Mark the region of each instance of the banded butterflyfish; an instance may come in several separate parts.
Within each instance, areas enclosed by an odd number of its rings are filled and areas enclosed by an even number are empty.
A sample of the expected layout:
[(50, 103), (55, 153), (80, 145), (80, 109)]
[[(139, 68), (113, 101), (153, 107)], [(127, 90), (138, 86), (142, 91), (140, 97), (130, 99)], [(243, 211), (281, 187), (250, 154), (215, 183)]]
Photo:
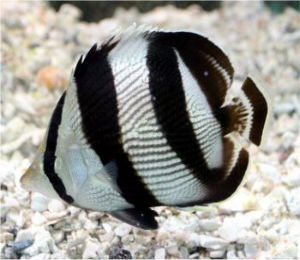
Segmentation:
[(168, 31), (149, 29), (141, 27), (130, 27), (99, 46), (95, 44), (77, 63), (69, 86), (62, 95), (53, 112), (44, 140), (32, 165), (22, 177), (21, 182), (24, 188), (57, 198), (75, 206), (90, 210), (106, 212), (119, 219), (134, 226), (146, 229), (154, 229), (159, 227), (155, 218), (157, 214), (151, 207), (164, 205), (178, 207), (187, 207), (221, 201), (231, 196), (241, 184), (249, 163), (249, 155), (246, 149), (238, 140), (237, 136), (249, 141), (256, 145), (260, 145), (269, 109), (264, 94), (251, 78), (247, 77), (236, 95), (225, 102), (230, 92), (234, 71), (228, 58), (221, 49), (208, 39), (196, 33), (185, 31)]

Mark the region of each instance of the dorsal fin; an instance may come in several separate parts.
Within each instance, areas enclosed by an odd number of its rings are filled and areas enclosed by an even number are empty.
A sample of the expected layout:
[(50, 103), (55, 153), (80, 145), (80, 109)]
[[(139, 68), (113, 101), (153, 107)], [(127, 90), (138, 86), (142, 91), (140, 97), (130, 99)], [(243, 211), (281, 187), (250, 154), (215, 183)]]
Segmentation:
[(88, 68), (92, 66), (90, 65), (96, 62), (101, 62), (101, 59), (106, 58), (109, 52), (115, 47), (118, 42), (115, 38), (116, 37), (111, 37), (98, 48), (98, 47), (97, 43), (94, 44), (85, 56), (86, 57), (81, 56), (78, 61), (74, 71), (74, 77), (76, 82), (82, 78), (84, 76), (88, 69)]

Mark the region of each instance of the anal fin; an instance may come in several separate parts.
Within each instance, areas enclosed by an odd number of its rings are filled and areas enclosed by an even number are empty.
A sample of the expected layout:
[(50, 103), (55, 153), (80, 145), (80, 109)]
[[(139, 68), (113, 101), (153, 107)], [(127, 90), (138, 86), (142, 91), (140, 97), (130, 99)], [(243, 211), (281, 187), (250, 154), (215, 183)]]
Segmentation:
[(109, 212), (112, 216), (126, 223), (136, 227), (148, 230), (149, 229), (156, 229), (158, 228), (158, 224), (156, 220), (155, 221), (155, 216), (158, 216), (157, 212), (149, 208), (130, 208), (125, 210), (115, 211)]

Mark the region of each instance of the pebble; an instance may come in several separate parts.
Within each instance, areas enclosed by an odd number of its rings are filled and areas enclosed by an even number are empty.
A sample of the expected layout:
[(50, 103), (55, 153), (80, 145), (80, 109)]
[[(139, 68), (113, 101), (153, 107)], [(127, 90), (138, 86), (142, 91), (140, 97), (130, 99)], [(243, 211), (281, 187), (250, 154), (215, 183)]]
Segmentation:
[(24, 240), (20, 241), (13, 243), (12, 247), (14, 252), (17, 253), (21, 252), (23, 250), (28, 247), (32, 245), (34, 241), (32, 240)]
[(4, 251), (3, 255), (4, 257), (2, 258), (7, 259), (16, 259), (18, 258), (15, 252), (14, 252), (12, 247), (4, 247), (3, 251)]
[(34, 211), (41, 212), (47, 210), (48, 206), (49, 199), (43, 195), (39, 193), (33, 193), (32, 198), (31, 205), (31, 209)]
[(219, 228), (220, 224), (218, 219), (214, 218), (215, 219), (203, 219), (199, 221), (199, 226), (200, 226), (202, 230), (207, 231), (211, 231), (209, 232), (217, 230)]
[(201, 245), (201, 235), (198, 234), (194, 232), (193, 232), (189, 234), (186, 238), (187, 245), (190, 247), (193, 247), (197, 246), (196, 247)]
[(190, 259), (198, 259), (199, 257), (199, 253), (194, 253), (190, 255), (189, 258)]
[(229, 242), (224, 240), (220, 238), (215, 237), (206, 235), (200, 235), (200, 241), (201, 246), (208, 249), (217, 250), (223, 249), (227, 247), (229, 243)]
[(36, 79), (37, 85), (40, 85), (45, 86), (50, 89), (61, 88), (65, 87), (67, 83), (67, 80), (65, 76), (59, 68), (52, 66), (47, 66), (42, 68), (37, 72)]
[(24, 226), (25, 220), (24, 216), (24, 212), (21, 211), (21, 213), (19, 210), (12, 208), (12, 209), (8, 211), (6, 218), (8, 220), (9, 220), (14, 223), (17, 227), (22, 228)]
[(53, 199), (53, 200), (50, 201), (48, 205), (48, 210), (53, 213), (57, 213), (61, 212), (65, 210), (65, 206), (64, 203), (58, 200)]
[(297, 259), (297, 256), (299, 260), (299, 248), (292, 246), (283, 250), (279, 253), (277, 253), (274, 257), (274, 259)]
[(260, 252), (257, 244), (252, 243), (250, 244), (246, 243), (244, 246), (244, 251), (247, 259), (248, 258), (257, 258)]
[(271, 181), (275, 183), (280, 183), (282, 180), (281, 173), (280, 175), (279, 167), (275, 165), (273, 165), (269, 163), (260, 163), (259, 165), (260, 171), (265, 175), (263, 176), (267, 178)]
[(183, 246), (181, 246), (180, 249), (181, 258), (185, 259), (189, 258), (189, 252), (187, 247)]
[(113, 247), (109, 254), (109, 259), (132, 259), (132, 255), (131, 255), (130, 251), (117, 247)]
[(33, 240), (34, 236), (34, 234), (33, 236), (34, 230), (31, 228), (27, 228), (29, 229), (23, 229), (19, 230), (16, 236), (15, 242), (30, 240)]
[(245, 234), (245, 230), (241, 227), (242, 223), (242, 222), (230, 218), (226, 218), (223, 222), (222, 226), (218, 229), (218, 233), (220, 237), (227, 241), (232, 242), (236, 241), (237, 239)]
[(56, 244), (58, 244), (63, 241), (64, 237), (64, 232), (60, 230), (53, 232), (52, 235), (54, 240)]
[(209, 254), (210, 258), (215, 259), (225, 258), (224, 257), (226, 251), (224, 250), (212, 250), (214, 251), (210, 251)]
[(294, 188), (294, 189), (290, 191), (285, 193), (285, 197), (288, 208), (291, 213), (292, 214), (296, 216), (300, 216), (300, 199), (299, 201), (300, 188)]
[(171, 245), (173, 246), (168, 246), (166, 249), (167, 253), (172, 256), (178, 257), (179, 255), (179, 250), (177, 245)]
[(37, 212), (33, 215), (32, 219), (32, 223), (35, 225), (39, 226), (44, 224), (47, 220), (40, 212)]
[(5, 205), (9, 208), (19, 208), (20, 206), (19, 202), (14, 198), (10, 197), (5, 197), (4, 200), (4, 205)]
[(227, 259), (238, 259), (238, 255), (237, 257), (235, 250), (233, 249), (229, 250), (228, 250), (226, 254)]
[(283, 181), (290, 187), (293, 188), (299, 186), (300, 186), (300, 178), (299, 169), (293, 169), (295, 170), (291, 170), (287, 173), (289, 174), (284, 178), (283, 177)]
[(157, 259), (165, 259), (166, 253), (166, 252), (165, 248), (159, 248), (155, 250), (154, 258)]
[(41, 229), (37, 230), (36, 234), (34, 238), (34, 243), (30, 246), (23, 251), (31, 256), (34, 256), (41, 253), (53, 253), (57, 251), (57, 246), (56, 248), (55, 242), (50, 233), (43, 228), (39, 228)]
[(118, 225), (114, 231), (114, 233), (118, 236), (122, 237), (130, 233), (132, 229), (133, 228), (129, 225), (125, 223), (121, 223), (123, 224)]
[(246, 189), (242, 187), (243, 188), (240, 188), (238, 192), (228, 199), (218, 205), (218, 207), (221, 213), (239, 212), (253, 210), (257, 208), (257, 198), (251, 192)]
[(14, 240), (14, 235), (12, 233), (8, 232), (1, 232), (0, 235), (0, 243), (8, 243), (8, 241), (10, 241)]
[(82, 256), (83, 259), (96, 259), (103, 258), (103, 251), (101, 245), (98, 240), (94, 239), (88, 239), (85, 244), (85, 247)]

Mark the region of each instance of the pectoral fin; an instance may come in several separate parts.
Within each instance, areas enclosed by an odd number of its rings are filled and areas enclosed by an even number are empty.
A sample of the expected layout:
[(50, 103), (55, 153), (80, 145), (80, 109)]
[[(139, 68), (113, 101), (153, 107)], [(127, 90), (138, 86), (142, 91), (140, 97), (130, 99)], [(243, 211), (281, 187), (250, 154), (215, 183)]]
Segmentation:
[(156, 229), (158, 228), (158, 224), (156, 220), (155, 221), (155, 216), (158, 216), (157, 212), (154, 211), (149, 208), (129, 208), (131, 209), (127, 209), (119, 211), (113, 211), (108, 213), (112, 215), (112, 216), (126, 223), (139, 228), (146, 229)]

